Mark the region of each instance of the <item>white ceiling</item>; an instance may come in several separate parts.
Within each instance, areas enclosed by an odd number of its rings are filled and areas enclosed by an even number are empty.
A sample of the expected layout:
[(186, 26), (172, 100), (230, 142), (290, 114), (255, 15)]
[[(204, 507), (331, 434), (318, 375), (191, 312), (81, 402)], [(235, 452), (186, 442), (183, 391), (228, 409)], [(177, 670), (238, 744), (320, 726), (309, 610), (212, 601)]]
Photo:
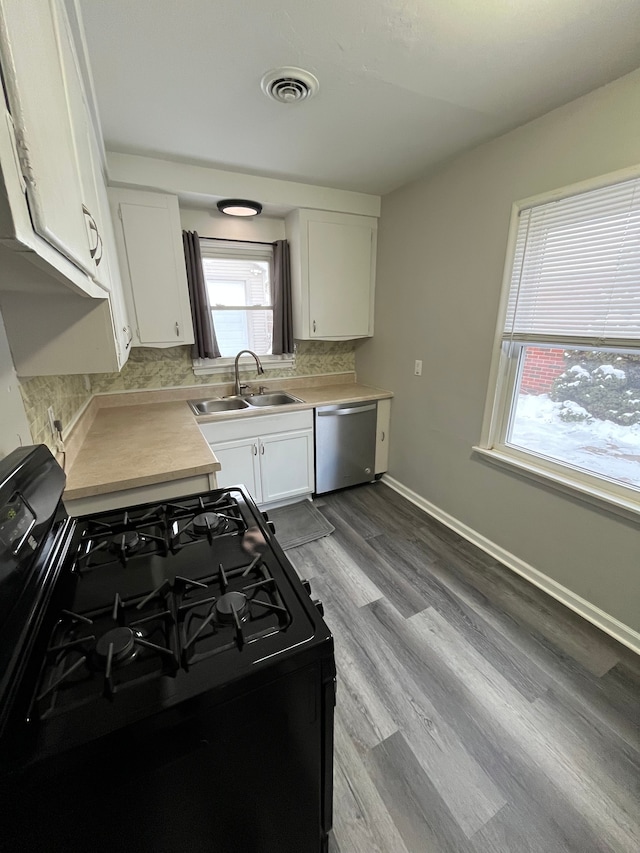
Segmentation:
[[(277, 0), (80, 0), (107, 149), (209, 165), (218, 168), (382, 195), (423, 173), (446, 158), (538, 116), (640, 66), (640, 0)], [(263, 72), (283, 64), (307, 68), (320, 79), (320, 92), (313, 100), (283, 105), (267, 99), (259, 87)]]

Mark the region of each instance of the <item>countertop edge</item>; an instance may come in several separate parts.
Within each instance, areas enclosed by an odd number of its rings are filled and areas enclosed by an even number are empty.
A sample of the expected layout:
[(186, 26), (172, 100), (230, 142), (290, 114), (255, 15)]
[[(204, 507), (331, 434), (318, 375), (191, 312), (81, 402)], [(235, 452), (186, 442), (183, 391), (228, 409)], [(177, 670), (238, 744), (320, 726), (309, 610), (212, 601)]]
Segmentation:
[(74, 500), (122, 491), (139, 487), (154, 485), (159, 483), (168, 482), (214, 473), (221, 470), (221, 465), (212, 452), (212, 462), (208, 464), (195, 466), (189, 468), (172, 471), (163, 471), (156, 474), (151, 474), (95, 484), (95, 485), (65, 489), (63, 497), (64, 500)]
[[(183, 403), (185, 410), (185, 425), (190, 424), (198, 430), (204, 446), (210, 455), (210, 460), (182, 467), (148, 471), (138, 476), (117, 476), (113, 479), (108, 479), (108, 474), (98, 475), (93, 483), (67, 487), (64, 492), (64, 499), (71, 501), (167, 482), (216, 473), (222, 466), (199, 429), (201, 424), (259, 417), (312, 409), (321, 406), (393, 398), (392, 392), (370, 386), (347, 382), (343, 385), (328, 382), (326, 386), (316, 385), (306, 388), (298, 388), (291, 391), (303, 402), (279, 406), (273, 406), (196, 416), (189, 409), (182, 388), (173, 400), (141, 402), (136, 406), (141, 409), (146, 406)], [(73, 468), (79, 461), (82, 466), (82, 449), (99, 422), (93, 413), (92, 423), (86, 430), (67, 476), (72, 479)], [(199, 387), (195, 386), (191, 389), (193, 398), (198, 398)], [(104, 410), (117, 408), (112, 403)], [(101, 409), (98, 402), (98, 414)], [(94, 407), (88, 407), (91, 412)]]

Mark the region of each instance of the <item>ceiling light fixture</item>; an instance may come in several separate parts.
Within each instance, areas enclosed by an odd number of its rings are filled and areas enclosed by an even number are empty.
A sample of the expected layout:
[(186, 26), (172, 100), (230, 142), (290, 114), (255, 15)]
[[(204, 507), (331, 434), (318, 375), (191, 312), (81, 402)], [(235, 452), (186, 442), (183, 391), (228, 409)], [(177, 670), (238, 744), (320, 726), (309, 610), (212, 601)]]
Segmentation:
[(262, 204), (254, 201), (242, 199), (226, 199), (218, 202), (217, 207), (220, 212), (232, 216), (236, 216), (247, 217), (259, 215), (262, 211)]

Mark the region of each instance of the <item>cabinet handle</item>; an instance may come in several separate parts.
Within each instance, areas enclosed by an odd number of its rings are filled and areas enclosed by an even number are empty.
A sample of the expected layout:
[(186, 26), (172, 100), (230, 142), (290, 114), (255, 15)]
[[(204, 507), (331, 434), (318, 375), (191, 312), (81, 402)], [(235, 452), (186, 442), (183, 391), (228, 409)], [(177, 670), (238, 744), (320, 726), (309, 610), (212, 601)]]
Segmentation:
[[(97, 225), (94, 218), (88, 208), (83, 203), (82, 207), (83, 215), (87, 218), (89, 231), (95, 233), (95, 246), (90, 247), (90, 257), (95, 260), (101, 241)], [(98, 264), (99, 260), (95, 262)]]
[(316, 322), (314, 319), (313, 324), (313, 331), (316, 332)]
[(254, 442), (253, 447), (254, 456), (257, 456), (257, 446)]
[(261, 454), (264, 455), (265, 449), (265, 447), (263, 443), (261, 443)]
[(133, 332), (129, 326), (124, 326), (122, 330), (123, 332), (128, 333), (129, 336), (127, 342), (125, 346), (125, 351), (128, 350), (131, 345), (133, 336)]
[(386, 432), (382, 431), (381, 441), (384, 441), (385, 439), (385, 433)]
[(98, 240), (98, 245), (95, 252), (99, 249), (99, 254), (93, 259), (98, 267), (103, 257), (103, 242), (101, 237), (99, 233), (97, 234)]
[(180, 337), (180, 327), (178, 322), (176, 322), (175, 325), (176, 336)]

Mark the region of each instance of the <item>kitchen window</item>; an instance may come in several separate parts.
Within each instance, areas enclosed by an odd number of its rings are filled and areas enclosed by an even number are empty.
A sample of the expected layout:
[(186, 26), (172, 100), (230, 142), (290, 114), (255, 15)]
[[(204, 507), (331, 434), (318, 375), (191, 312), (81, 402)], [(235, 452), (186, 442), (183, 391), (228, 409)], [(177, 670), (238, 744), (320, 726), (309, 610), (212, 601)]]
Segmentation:
[(223, 241), (201, 238), (200, 243), (203, 272), (217, 340), (222, 357), (215, 359), (199, 359), (194, 362), (194, 373), (205, 373), (228, 370), (238, 352), (247, 348), (259, 355), (264, 367), (285, 367), (293, 365), (293, 355), (272, 355), (274, 310), (273, 299), (273, 245), (238, 241)]
[(513, 467), (599, 502), (604, 501), (626, 513), (638, 514), (640, 503), (640, 175), (634, 173), (518, 203), (514, 207), (501, 312), (482, 442), (476, 450), (505, 465)]

